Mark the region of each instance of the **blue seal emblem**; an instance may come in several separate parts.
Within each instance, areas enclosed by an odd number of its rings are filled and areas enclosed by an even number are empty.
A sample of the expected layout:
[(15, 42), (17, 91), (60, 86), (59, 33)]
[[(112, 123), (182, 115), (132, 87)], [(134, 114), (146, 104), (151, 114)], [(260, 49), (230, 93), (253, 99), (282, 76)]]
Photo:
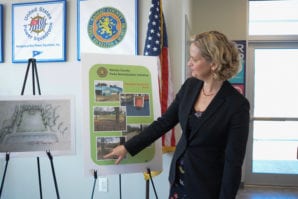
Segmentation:
[(93, 13), (93, 14), (89, 20), (88, 25), (88, 33), (89, 37), (94, 44), (102, 48), (110, 48), (115, 46), (121, 42), (125, 35), (127, 30), (127, 24), (124, 15), (118, 10), (112, 7), (104, 7)]

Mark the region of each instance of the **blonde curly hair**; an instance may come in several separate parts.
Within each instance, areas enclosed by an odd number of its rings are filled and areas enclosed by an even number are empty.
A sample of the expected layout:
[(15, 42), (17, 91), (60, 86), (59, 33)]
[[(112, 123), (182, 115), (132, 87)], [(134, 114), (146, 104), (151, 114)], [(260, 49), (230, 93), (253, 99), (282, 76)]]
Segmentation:
[(229, 79), (237, 74), (239, 70), (240, 64), (240, 55), (235, 43), (231, 41), (223, 34), (217, 31), (208, 31), (195, 35), (191, 38), (190, 43), (193, 44), (200, 49), (202, 57), (204, 57), (207, 61), (214, 62), (217, 66), (213, 71), (213, 78), (221, 80), (225, 80)]

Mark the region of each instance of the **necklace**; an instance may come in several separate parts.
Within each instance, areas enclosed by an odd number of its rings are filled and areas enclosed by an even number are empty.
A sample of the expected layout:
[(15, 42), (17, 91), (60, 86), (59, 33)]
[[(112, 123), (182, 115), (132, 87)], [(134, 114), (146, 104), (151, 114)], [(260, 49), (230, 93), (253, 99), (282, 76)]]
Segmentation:
[(204, 96), (209, 97), (209, 96), (213, 96), (215, 93), (206, 94), (204, 88), (202, 88), (202, 92)]

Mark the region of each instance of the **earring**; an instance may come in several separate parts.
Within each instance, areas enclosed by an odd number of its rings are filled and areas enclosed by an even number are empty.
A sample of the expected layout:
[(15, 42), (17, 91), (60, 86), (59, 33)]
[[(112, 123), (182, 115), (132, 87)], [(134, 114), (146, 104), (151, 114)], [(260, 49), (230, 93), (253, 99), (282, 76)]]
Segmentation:
[(211, 68), (211, 74), (213, 78), (213, 79), (217, 79), (217, 75), (215, 71), (215, 68)]

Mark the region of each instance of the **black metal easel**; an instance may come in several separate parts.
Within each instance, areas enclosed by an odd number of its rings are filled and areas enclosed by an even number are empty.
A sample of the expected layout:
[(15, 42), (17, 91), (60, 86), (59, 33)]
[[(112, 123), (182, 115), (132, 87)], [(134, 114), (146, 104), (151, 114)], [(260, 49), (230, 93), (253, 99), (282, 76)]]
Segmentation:
[(119, 195), (120, 193), (119, 198), (122, 199), (122, 185), (121, 181), (122, 183), (121, 174), (119, 174)]
[(158, 197), (155, 187), (152, 177), (150, 168), (147, 168), (147, 172), (149, 176), (149, 178), (150, 179), (146, 180), (146, 199), (149, 199), (150, 198), (149, 189), (150, 191), (150, 186), (149, 182), (150, 180), (155, 194), (156, 199), (158, 199)]
[[(30, 65), (32, 68), (32, 91), (34, 96), (35, 94), (35, 78), (37, 82), (38, 92), (38, 94), (41, 95), (40, 85), (39, 82), (38, 73), (36, 65), (36, 60), (32, 58), (28, 60), (27, 68), (26, 70), (25, 77), (23, 83), (21, 94), (22, 95), (24, 95), (25, 87), (26, 87), (26, 83), (27, 81), (30, 68)], [(41, 173), (40, 172), (40, 164), (39, 157), (37, 157), (37, 167), (38, 171), (39, 189), (40, 197), (41, 199), (43, 198), (42, 193)]]
[(60, 199), (59, 193), (58, 186), (56, 178), (55, 171), (54, 167), (53, 158), (50, 152), (51, 151), (46, 151), (47, 154), (49, 158), (51, 165), (52, 172), (54, 181), (55, 187), (57, 198), (58, 199)]
[(36, 65), (36, 59), (32, 58), (31, 57), (28, 61), (25, 77), (23, 83), (21, 94), (22, 95), (24, 95), (25, 87), (26, 87), (26, 83), (28, 78), (28, 74), (30, 69), (30, 66), (32, 66), (32, 87), (33, 95), (35, 95), (35, 77), (36, 79), (38, 88), (38, 92), (40, 96), (41, 94), (40, 86), (39, 82), (38, 73)]
[(9, 153), (6, 153), (6, 160), (5, 169), (3, 175), (2, 181), (1, 184), (0, 193), (0, 197), (1, 199), (2, 192), (4, 185), (5, 178), (8, 164), (9, 160)]
[(93, 189), (92, 190), (91, 199), (93, 199), (94, 195), (94, 192), (97, 179), (97, 172), (95, 169), (93, 173), (94, 178)]
[[(36, 59), (32, 58), (31, 57), (28, 61), (25, 77), (23, 83), (21, 94), (22, 95), (24, 95), (24, 93), (29, 72), (31, 65), (32, 75), (32, 90), (34, 96), (35, 94), (35, 79), (36, 81), (36, 82), (38, 90), (38, 94), (41, 95), (41, 91), (40, 86), (38, 74), (36, 63)], [(60, 199), (58, 187), (56, 178), (54, 166), (53, 162), (53, 158), (50, 152), (51, 151), (46, 151), (47, 154), (51, 164), (52, 173), (55, 186), (56, 196), (57, 194), (57, 199)], [(39, 185), (40, 197), (41, 199), (43, 198), (42, 193), (42, 186), (41, 179), (40, 166), (39, 157), (37, 157), (37, 163), (38, 173)]]
[[(24, 78), (21, 94), (22, 95), (24, 95), (25, 88), (28, 77), (30, 66), (32, 66), (32, 78), (33, 88), (32, 86), (33, 91), (33, 95), (35, 95), (35, 78), (36, 78), (38, 89), (39, 95), (41, 95), (40, 87), (39, 82), (38, 74), (36, 64), (36, 60), (32, 58), (28, 60), (28, 63), (25, 76), (25, 80)], [(6, 173), (8, 165), (9, 159), (9, 152), (7, 152), (6, 155), (6, 163), (4, 172), (1, 185), (0, 194), (0, 199), (1, 197), (1, 196), (4, 184)], [(37, 164), (38, 172), (39, 184), (40, 198), (42, 199), (42, 190), (41, 181), (40, 168), (39, 157), (37, 157)]]

